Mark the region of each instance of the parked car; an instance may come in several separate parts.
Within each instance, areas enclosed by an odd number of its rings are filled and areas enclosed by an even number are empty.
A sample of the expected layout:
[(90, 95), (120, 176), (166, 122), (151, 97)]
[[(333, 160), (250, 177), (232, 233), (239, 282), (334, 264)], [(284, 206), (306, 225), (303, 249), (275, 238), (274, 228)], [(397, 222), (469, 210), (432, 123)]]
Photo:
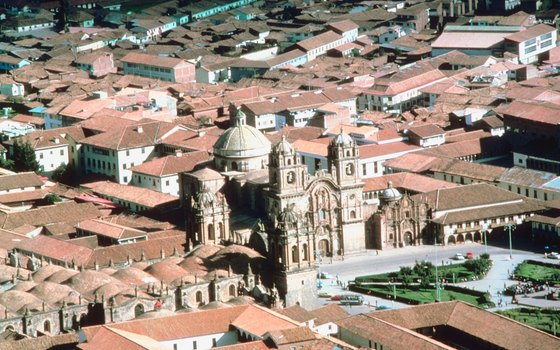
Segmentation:
[(320, 279), (329, 279), (333, 278), (333, 276), (327, 272), (321, 271), (323, 272), (319, 272), (317, 276)]
[(466, 255), (466, 259), (473, 259), (474, 257), (473, 253), (471, 252), (467, 252)]
[(361, 295), (351, 294), (346, 294), (341, 296), (340, 300), (340, 304), (343, 305), (362, 305), (364, 301), (364, 299)]
[(550, 259), (560, 259), (560, 254), (556, 252), (550, 252), (552, 253), (548, 253), (547, 257)]
[(326, 292), (319, 292), (318, 295), (319, 298), (330, 298), (332, 297), (331, 294), (330, 294)]
[(340, 301), (342, 297), (341, 295), (334, 295), (332, 296), (331, 296), (330, 300), (333, 301)]
[(454, 260), (465, 260), (465, 258), (461, 253), (457, 253), (451, 258)]

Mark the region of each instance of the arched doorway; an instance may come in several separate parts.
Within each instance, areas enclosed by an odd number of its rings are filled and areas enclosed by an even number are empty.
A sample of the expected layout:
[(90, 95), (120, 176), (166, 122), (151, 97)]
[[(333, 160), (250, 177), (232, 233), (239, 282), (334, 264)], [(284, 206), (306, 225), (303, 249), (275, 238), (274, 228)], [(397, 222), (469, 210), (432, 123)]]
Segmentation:
[(207, 227), (208, 231), (208, 240), (214, 240), (215, 238), (215, 234), (214, 225), (210, 223)]
[(44, 323), (43, 328), (45, 333), (50, 333), (51, 331), (51, 324), (50, 320), (45, 320)]
[(473, 236), (472, 233), (466, 233), (465, 238), (465, 243), (472, 243), (474, 239), (473, 240)]
[(412, 245), (413, 239), (412, 233), (409, 231), (407, 231), (404, 233), (403, 240), (405, 246), (409, 246)]
[(302, 259), (303, 261), (307, 261), (308, 259), (308, 248), (307, 244), (304, 243), (302, 246)]
[(320, 240), (318, 245), (319, 247), (319, 251), (321, 252), (321, 256), (325, 257), (330, 256), (331, 256), (330, 245), (329, 247), (329, 242), (327, 239), (324, 239)]
[(292, 256), (292, 261), (293, 263), (297, 263), (299, 258), (298, 255), (298, 250), (297, 246), (293, 245), (291, 250)]
[(447, 244), (455, 244), (456, 242), (455, 237), (454, 235), (450, 235), (447, 240)]
[(478, 231), (474, 233), (473, 237), (473, 241), (476, 242), (480, 242), (482, 241), (482, 237), (480, 231), (479, 233)]
[(457, 244), (464, 244), (464, 238), (462, 234), (457, 234), (456, 241)]
[(203, 302), (202, 297), (202, 293), (201, 291), (197, 291), (195, 295), (195, 300), (198, 305), (201, 305)]
[(143, 304), (137, 304), (134, 309), (135, 318), (136, 317), (138, 317), (144, 313), (144, 308)]
[(236, 296), (236, 289), (235, 284), (234, 286), (233, 284), (229, 286), (229, 296), (234, 297)]

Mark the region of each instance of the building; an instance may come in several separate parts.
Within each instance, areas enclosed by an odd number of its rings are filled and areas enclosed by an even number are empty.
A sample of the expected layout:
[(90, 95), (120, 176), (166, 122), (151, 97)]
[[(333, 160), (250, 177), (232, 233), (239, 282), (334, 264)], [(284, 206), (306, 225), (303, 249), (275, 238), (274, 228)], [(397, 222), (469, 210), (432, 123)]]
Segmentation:
[(84, 70), (94, 77), (101, 77), (111, 73), (116, 73), (117, 69), (114, 63), (113, 57), (112, 53), (90, 53), (88, 54), (80, 55), (75, 62), (78, 68)]
[(505, 37), (505, 50), (512, 53), (517, 54), (519, 62), (523, 64), (528, 64), (542, 61), (543, 57), (547, 58), (545, 54), (556, 46), (557, 36), (557, 31), (554, 27), (543, 24), (539, 24), (525, 30), (509, 35)]
[(137, 75), (160, 80), (172, 82), (183, 83), (193, 82), (196, 80), (195, 73), (195, 67), (192, 63), (176, 58), (160, 56), (156, 56), (133, 52), (128, 54), (121, 59), (123, 66), (124, 74), (128, 74)]

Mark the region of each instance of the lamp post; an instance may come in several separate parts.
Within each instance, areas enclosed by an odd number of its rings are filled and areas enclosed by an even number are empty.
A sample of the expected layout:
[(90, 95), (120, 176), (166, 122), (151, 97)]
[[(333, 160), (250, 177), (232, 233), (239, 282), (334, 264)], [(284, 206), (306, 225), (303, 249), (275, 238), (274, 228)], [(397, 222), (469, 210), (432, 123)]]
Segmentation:
[(516, 224), (510, 222), (506, 223), (504, 226), (508, 231), (509, 235), (509, 253), (510, 251), (509, 258), (511, 261), (512, 257), (512, 239), (511, 232), (516, 229), (517, 226), (516, 225), (521, 223), (521, 220), (517, 219), (519, 220), (516, 220)]
[(480, 225), (482, 227), (480, 231), (484, 234), (484, 237), (485, 253), (488, 254), (487, 249), (487, 234), (488, 234), (493, 230), (490, 228), (490, 224), (484, 223)]

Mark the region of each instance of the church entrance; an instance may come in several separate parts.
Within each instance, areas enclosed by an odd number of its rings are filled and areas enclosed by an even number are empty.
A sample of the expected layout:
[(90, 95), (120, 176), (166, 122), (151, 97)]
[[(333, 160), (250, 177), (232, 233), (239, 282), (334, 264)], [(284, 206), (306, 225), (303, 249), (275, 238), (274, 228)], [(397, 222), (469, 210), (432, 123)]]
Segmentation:
[(320, 240), (318, 245), (319, 247), (319, 251), (321, 252), (321, 256), (326, 257), (331, 256), (331, 254), (329, 242), (327, 239), (324, 239)]
[(412, 245), (413, 240), (412, 237), (412, 233), (409, 231), (408, 231), (404, 233), (403, 242), (404, 242), (404, 246), (408, 246)]

